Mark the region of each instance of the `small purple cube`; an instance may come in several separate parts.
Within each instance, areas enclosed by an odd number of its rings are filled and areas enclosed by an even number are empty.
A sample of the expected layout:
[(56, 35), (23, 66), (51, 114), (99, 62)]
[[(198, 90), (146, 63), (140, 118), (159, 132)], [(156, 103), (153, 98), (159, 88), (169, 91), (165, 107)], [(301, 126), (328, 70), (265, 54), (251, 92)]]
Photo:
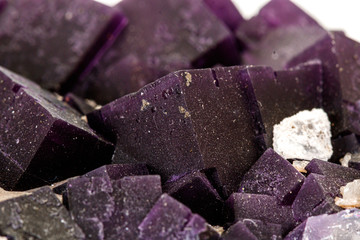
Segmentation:
[(163, 194), (140, 224), (138, 228), (140, 233), (138, 239), (142, 240), (157, 239), (159, 240), (166, 239), (180, 240), (185, 239), (199, 239), (199, 236), (207, 231), (207, 227), (206, 222), (203, 218), (196, 214), (193, 214), (190, 209), (166, 194)]
[(308, 217), (328, 213), (333, 213), (337, 212), (342, 209), (335, 204), (335, 197), (340, 195), (340, 187), (347, 184), (343, 179), (327, 177), (319, 174), (311, 173), (306, 179), (295, 199), (292, 205), (293, 210), (294, 214), (296, 220), (303, 221), (307, 219)]
[(278, 155), (273, 149), (269, 148), (259, 159), (244, 176), (240, 185), (239, 192), (261, 194), (265, 194), (276, 197), (282, 204), (291, 205), (296, 195), (300, 189), (305, 177), (292, 166), (290, 162)]

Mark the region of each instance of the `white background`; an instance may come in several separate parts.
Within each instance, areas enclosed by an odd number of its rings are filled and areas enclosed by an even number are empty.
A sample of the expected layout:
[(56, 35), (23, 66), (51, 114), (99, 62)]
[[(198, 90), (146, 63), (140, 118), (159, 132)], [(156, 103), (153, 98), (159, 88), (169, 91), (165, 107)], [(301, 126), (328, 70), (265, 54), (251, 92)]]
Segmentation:
[[(360, 42), (360, 0), (292, 0), (296, 4), (318, 21), (321, 25), (330, 30), (343, 30), (350, 37)], [(258, 10), (270, 0), (233, 0), (244, 18), (249, 18), (257, 14)], [(112, 6), (119, 2), (119, 0), (96, 0), (106, 4)]]

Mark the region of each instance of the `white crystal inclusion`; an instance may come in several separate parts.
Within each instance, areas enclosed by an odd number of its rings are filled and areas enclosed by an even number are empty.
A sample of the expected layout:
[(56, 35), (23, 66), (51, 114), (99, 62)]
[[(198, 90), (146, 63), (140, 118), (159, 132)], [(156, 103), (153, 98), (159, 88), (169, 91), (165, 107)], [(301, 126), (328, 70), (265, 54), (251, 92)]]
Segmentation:
[(327, 161), (331, 156), (333, 152), (331, 142), (331, 124), (326, 113), (325, 113), (323, 109), (317, 109), (315, 108), (310, 111), (308, 110), (301, 111), (294, 115), (284, 119), (278, 124), (274, 126), (273, 133), (273, 148), (277, 153), (286, 159), (296, 159), (311, 160), (315, 158)]

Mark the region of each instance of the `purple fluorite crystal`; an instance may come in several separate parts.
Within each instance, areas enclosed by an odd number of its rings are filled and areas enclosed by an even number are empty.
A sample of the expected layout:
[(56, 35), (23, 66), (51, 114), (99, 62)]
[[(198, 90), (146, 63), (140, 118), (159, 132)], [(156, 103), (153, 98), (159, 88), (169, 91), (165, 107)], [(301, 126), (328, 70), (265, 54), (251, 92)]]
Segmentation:
[(40, 0), (13, 0), (8, 2), (6, 8), (0, 15), (0, 64), (38, 83), (45, 88), (58, 91), (68, 80), (75, 81), (90, 68), (92, 61), (96, 61), (123, 28), (127, 21), (118, 11), (94, 1), (82, 0), (60, 0), (56, 1)]
[(204, 217), (210, 224), (219, 225), (224, 222), (223, 211), (223, 200), (218, 193), (205, 174), (201, 172), (197, 171), (186, 175), (174, 181), (166, 183), (163, 187), (163, 191), (173, 197), (187, 206), (193, 211), (191, 212), (197, 213)]
[(197, 214), (192, 214), (191, 210), (184, 205), (174, 199), (166, 194), (163, 194), (153, 207), (151, 210), (138, 227), (140, 232), (139, 237), (140, 240), (151, 239), (169, 239), (178, 240), (187, 239), (191, 240), (199, 239), (199, 235), (207, 231), (207, 226), (205, 220)]
[(266, 195), (259, 194), (237, 193), (233, 193), (226, 202), (229, 213), (230, 220), (238, 221), (238, 220), (247, 218), (260, 220), (265, 222), (270, 223), (280, 224), (284, 230), (286, 232), (292, 229), (296, 224), (291, 207), (292, 206), (288, 206), (280, 205), (275, 197)]
[(359, 90), (357, 86), (357, 82), (359, 77), (360, 65), (360, 44), (348, 38), (344, 34), (337, 32), (330, 32), (321, 39), (298, 55), (293, 58), (287, 65), (292, 66), (305, 61), (316, 58), (321, 60), (323, 65), (324, 89), (323, 93), (324, 109), (328, 114), (333, 126), (332, 132), (334, 136), (343, 131), (349, 130), (355, 133), (360, 133), (359, 118), (359, 109), (358, 105), (359, 97)]
[(244, 176), (241, 182), (239, 190), (241, 192), (263, 194), (274, 196), (283, 204), (291, 204), (300, 188), (305, 178), (305, 177), (292, 166), (289, 161), (284, 159), (270, 148), (264, 153)]
[(338, 164), (328, 162), (317, 159), (313, 159), (306, 167), (305, 169), (306, 169), (308, 173), (314, 173), (326, 176), (327, 177), (333, 178), (337, 178), (341, 179), (345, 182), (350, 182), (356, 179), (360, 179), (360, 171), (352, 168), (342, 166)]
[(292, 205), (294, 215), (297, 220), (303, 221), (310, 216), (314, 216), (327, 213), (332, 213), (337, 212), (342, 209), (335, 204), (334, 200), (336, 196), (339, 196), (340, 192), (340, 187), (347, 183), (343, 179), (327, 177), (322, 175), (311, 173), (306, 179), (295, 199)]
[(249, 107), (247, 97), (252, 95), (248, 80), (239, 74), (242, 67), (225, 68), (179, 71), (170, 74), (143, 88), (136, 93), (125, 96), (88, 115), (89, 123), (96, 129), (116, 141), (116, 148), (113, 160), (117, 162), (144, 162), (148, 164), (152, 172), (160, 174), (165, 182), (173, 175), (182, 175), (192, 171), (205, 168), (216, 167), (220, 179), (228, 192), (235, 191), (243, 175), (259, 157), (264, 147), (261, 137), (257, 136), (252, 116), (248, 111)]
[(208, 6), (215, 14), (217, 17), (224, 21), (225, 24), (233, 31), (235, 31), (239, 25), (243, 23), (244, 21), (243, 17), (240, 14), (238, 10), (234, 4), (231, 0), (204, 0), (204, 1)]
[(170, 72), (181, 69), (188, 69), (194, 67), (207, 67), (220, 62), (226, 65), (233, 65), (238, 63), (237, 51), (234, 38), (230, 31), (212, 12), (203, 1), (185, 0), (181, 1), (175, 0), (123, 0), (115, 7), (121, 10), (129, 20), (129, 25), (117, 40), (113, 46), (85, 80), (74, 88), (75, 92), (81, 96), (93, 99), (102, 104), (107, 103), (126, 94), (136, 91), (145, 85)]
[(319, 61), (310, 61), (285, 71), (275, 71), (269, 67), (259, 66), (252, 66), (248, 67), (242, 71), (243, 77), (250, 80), (255, 96), (249, 96), (251, 109), (250, 110), (253, 114), (258, 126), (260, 132), (265, 134), (265, 140), (268, 147), (272, 147), (273, 135), (273, 126), (280, 123), (284, 118), (289, 117), (303, 110), (312, 110), (310, 109), (321, 107), (322, 103), (322, 99), (321, 95), (322, 89), (322, 70)]
[(0, 95), (1, 99), (0, 110), (2, 117), (0, 121), (0, 186), (7, 189), (24, 189), (31, 188), (48, 183), (56, 182), (63, 179), (81, 174), (107, 163), (109, 163), (113, 150), (112, 144), (102, 139), (81, 119), (79, 114), (58, 99), (52, 94), (42, 89), (37, 85), (5, 69), (0, 67)]
[(80, 177), (69, 181), (67, 187), (67, 193), (70, 212), (79, 226), (83, 229), (87, 239), (135, 239), (139, 233), (138, 226), (154, 204), (161, 195), (161, 185), (159, 176), (152, 175), (146, 176), (130, 176), (122, 178), (118, 180), (112, 181), (104, 177)]
[[(241, 219), (229, 228), (223, 235), (224, 240), (232, 240), (241, 238), (242, 239), (267, 240), (269, 239), (274, 240), (278, 240), (282, 239), (283, 230), (281, 224), (266, 223), (262, 221), (254, 219)], [(251, 234), (248, 234), (250, 230)]]

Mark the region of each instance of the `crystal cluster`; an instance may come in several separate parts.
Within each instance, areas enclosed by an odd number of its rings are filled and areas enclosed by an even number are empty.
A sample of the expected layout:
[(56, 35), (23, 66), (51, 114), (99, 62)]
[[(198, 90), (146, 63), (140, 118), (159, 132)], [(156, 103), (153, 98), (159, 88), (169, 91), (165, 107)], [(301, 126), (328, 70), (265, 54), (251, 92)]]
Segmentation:
[(98, 240), (123, 239), (227, 240), (244, 239), (258, 240), (277, 239), (360, 239), (360, 173), (360, 92), (358, 88), (360, 68), (360, 44), (350, 39), (342, 31), (328, 31), (289, 0), (271, 0), (251, 19), (243, 19), (231, 0), (123, 0), (112, 8), (91, 0), (0, 0), (0, 185), (0, 239), (94, 239)]

